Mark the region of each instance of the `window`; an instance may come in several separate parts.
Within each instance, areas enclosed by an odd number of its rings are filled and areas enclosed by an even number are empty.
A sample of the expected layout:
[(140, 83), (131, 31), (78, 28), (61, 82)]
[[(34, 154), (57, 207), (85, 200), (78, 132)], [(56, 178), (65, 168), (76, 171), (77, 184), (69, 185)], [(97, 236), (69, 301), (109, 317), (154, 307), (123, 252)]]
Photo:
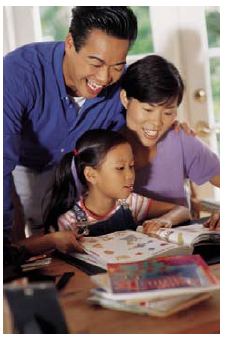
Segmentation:
[(210, 67), (211, 85), (213, 101), (214, 109), (214, 117), (215, 123), (214, 128), (216, 133), (218, 145), (218, 152), (220, 149), (220, 130), (219, 126), (220, 120), (220, 7), (216, 6), (210, 6), (206, 8), (206, 21), (208, 40), (209, 49)]
[[(55, 41), (59, 40), (60, 41), (65, 40), (66, 35), (68, 31), (69, 26), (71, 17), (71, 6), (39, 6), (40, 12), (42, 30), (43, 40), (48, 41)], [(129, 53), (129, 55), (146, 54), (153, 52), (153, 44), (149, 13), (149, 6), (131, 6), (132, 9), (137, 17), (138, 23), (138, 37), (135, 43)]]
[(71, 8), (73, 7), (65, 6), (39, 6), (41, 21), (42, 32), (43, 40), (46, 41), (61, 41), (65, 40), (66, 35), (67, 35), (70, 22), (71, 14)]
[(138, 24), (138, 36), (136, 41), (129, 53), (129, 55), (145, 54), (149, 54), (154, 52), (153, 42), (152, 35), (152, 31), (151, 27), (149, 11), (150, 7), (148, 6), (131, 6), (132, 9), (137, 18)]

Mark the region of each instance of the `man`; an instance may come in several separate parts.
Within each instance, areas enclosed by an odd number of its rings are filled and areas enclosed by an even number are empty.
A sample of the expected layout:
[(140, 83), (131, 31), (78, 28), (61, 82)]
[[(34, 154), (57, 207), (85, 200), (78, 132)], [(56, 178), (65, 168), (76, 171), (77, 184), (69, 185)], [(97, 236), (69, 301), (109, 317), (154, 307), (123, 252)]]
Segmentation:
[[(120, 78), (123, 73), (128, 50), (137, 37), (137, 22), (132, 10), (126, 7), (108, 6), (95, 7), (86, 6), (73, 8), (71, 24), (65, 42), (34, 43), (17, 49), (4, 57), (4, 167), (3, 171), (4, 197), (4, 237), (10, 238), (13, 221), (18, 215), (24, 225), (27, 219), (33, 229), (39, 231), (42, 225), (42, 201), (53, 181), (55, 165), (65, 154), (73, 149), (77, 139), (88, 129), (100, 128), (118, 130), (125, 123), (119, 96)], [(13, 197), (17, 207), (14, 216), (13, 203)], [(19, 221), (14, 226), (19, 228)]]

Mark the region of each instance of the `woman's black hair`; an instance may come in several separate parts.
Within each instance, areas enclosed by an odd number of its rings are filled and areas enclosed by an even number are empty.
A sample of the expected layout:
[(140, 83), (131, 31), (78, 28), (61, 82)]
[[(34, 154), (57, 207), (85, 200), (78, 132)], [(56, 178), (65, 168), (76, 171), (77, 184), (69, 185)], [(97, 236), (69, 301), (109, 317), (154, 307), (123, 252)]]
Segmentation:
[(94, 129), (85, 132), (76, 142), (76, 148), (77, 156), (72, 152), (66, 154), (59, 163), (56, 168), (55, 181), (52, 191), (50, 202), (44, 214), (44, 222), (45, 232), (47, 233), (51, 224), (58, 231), (57, 218), (72, 208), (76, 201), (77, 190), (71, 168), (73, 160), (77, 171), (77, 175), (84, 188), (88, 189), (87, 183), (84, 174), (84, 170), (86, 166), (90, 166), (96, 168), (101, 164), (110, 150), (115, 147), (121, 144), (127, 143), (127, 140), (120, 134), (118, 132), (100, 129)]
[(98, 29), (104, 31), (107, 35), (115, 37), (121, 39), (125, 40), (129, 40), (129, 44), (130, 48), (137, 36), (137, 21), (136, 17), (131, 9), (125, 6), (77, 6), (72, 9), (72, 17), (70, 25), (69, 30), (72, 36), (75, 49), (78, 52), (85, 44), (87, 38), (93, 29)]
[(176, 98), (178, 98), (178, 107), (182, 100), (184, 91), (184, 84), (179, 72), (175, 66), (162, 57), (157, 55), (150, 55), (145, 57), (130, 65), (122, 79), (122, 87), (126, 92), (128, 98), (134, 98), (143, 103), (160, 104), (170, 103)]

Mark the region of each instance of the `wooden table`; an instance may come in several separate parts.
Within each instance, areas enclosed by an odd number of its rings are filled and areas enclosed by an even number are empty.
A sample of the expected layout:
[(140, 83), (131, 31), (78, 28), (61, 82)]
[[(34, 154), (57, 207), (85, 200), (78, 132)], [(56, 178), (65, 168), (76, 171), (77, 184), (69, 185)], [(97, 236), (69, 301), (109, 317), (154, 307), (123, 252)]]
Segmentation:
[[(54, 258), (52, 263), (42, 271), (46, 274), (53, 275), (59, 275), (69, 271), (74, 271), (75, 275), (71, 278), (65, 287), (58, 295), (58, 299), (61, 305), (65, 317), (69, 332), (73, 334), (128, 334), (199, 334), (220, 333), (220, 291), (214, 292), (212, 298), (184, 311), (164, 319), (145, 315), (141, 315), (118, 311), (111, 310), (92, 305), (86, 301), (90, 294), (90, 289), (96, 286), (91, 281), (89, 276), (75, 267), (64, 262), (59, 259)], [(220, 269), (220, 264), (210, 266), (211, 270), (219, 277)]]

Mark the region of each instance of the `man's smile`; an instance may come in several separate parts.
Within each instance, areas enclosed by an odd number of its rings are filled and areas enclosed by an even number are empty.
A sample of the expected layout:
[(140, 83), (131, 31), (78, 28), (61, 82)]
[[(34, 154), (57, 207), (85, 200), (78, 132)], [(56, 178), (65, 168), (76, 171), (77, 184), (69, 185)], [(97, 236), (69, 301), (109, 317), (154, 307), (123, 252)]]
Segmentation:
[(98, 85), (95, 81), (88, 79), (87, 80), (87, 86), (90, 93), (94, 95), (98, 95), (102, 90), (105, 86), (101, 85)]

